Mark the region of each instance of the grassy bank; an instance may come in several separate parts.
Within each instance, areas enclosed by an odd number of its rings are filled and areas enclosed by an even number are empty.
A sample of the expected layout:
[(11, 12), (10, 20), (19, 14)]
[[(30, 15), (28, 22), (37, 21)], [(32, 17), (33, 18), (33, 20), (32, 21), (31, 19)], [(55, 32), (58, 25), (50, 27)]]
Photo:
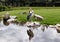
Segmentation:
[[(60, 7), (32, 7), (36, 15), (37, 14), (38, 14), (44, 17), (44, 20), (39, 22), (42, 22), (40, 23), (47, 24), (53, 24), (60, 23)], [(10, 14), (11, 15), (15, 15), (19, 17), (17, 19), (20, 21), (26, 21), (27, 14), (22, 14), (22, 12), (28, 12), (28, 8), (30, 7), (16, 7), (18, 8), (15, 7), (11, 9), (14, 9), (12, 11), (8, 11)], [(7, 12), (7, 11), (2, 11), (4, 12), (0, 12), (0, 16), (1, 16)], [(33, 22), (35, 19), (32, 19)]]

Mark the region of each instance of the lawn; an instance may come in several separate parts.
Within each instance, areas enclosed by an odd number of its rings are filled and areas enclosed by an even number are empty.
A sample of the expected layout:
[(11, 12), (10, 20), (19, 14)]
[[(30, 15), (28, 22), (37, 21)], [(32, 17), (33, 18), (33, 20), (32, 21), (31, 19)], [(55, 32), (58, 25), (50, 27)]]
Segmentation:
[[(32, 7), (34, 11), (34, 13), (40, 15), (44, 17), (44, 20), (42, 21), (38, 21), (44, 24), (55, 24), (60, 23), (60, 7)], [(17, 20), (22, 21), (26, 21), (27, 14), (22, 14), (22, 12), (27, 12), (28, 14), (28, 7), (16, 7), (18, 8), (14, 7), (16, 8), (11, 8), (14, 10), (8, 11), (8, 13), (9, 11), (10, 15), (16, 15), (18, 17)], [(2, 12), (0, 12), (0, 17), (7, 12), (7, 11), (4, 11)], [(32, 21), (34, 21), (36, 20), (32, 18)]]

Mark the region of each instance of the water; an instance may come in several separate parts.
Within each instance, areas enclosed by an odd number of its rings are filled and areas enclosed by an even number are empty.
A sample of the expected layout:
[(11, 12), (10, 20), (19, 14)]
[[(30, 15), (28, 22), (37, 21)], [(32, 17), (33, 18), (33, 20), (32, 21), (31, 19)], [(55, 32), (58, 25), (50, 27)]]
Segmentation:
[(46, 27), (44, 32), (41, 30), (42, 26), (41, 26), (36, 29), (31, 29), (33, 31), (34, 35), (34, 37), (30, 40), (32, 41), (29, 41), (29, 36), (27, 34), (27, 30), (29, 30), (31, 28), (29, 28), (26, 26), (22, 26), (14, 24), (11, 23), (10, 25), (6, 26), (1, 22), (0, 23), (0, 42), (56, 42), (60, 42), (60, 33), (57, 33), (56, 29), (54, 28), (50, 28), (46, 29)]

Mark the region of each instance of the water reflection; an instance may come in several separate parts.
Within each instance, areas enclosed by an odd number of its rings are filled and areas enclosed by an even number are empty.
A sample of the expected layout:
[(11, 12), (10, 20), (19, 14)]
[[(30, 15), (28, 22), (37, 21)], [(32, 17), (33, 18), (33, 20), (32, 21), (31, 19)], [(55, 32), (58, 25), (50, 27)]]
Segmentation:
[[(0, 42), (29, 42), (29, 37), (27, 33), (27, 30), (31, 29), (34, 34), (34, 36), (31, 40), (30, 42), (60, 42), (60, 33), (57, 33), (56, 29), (54, 28), (49, 28), (51, 27), (46, 28), (46, 27), (41, 25), (41, 26), (35, 29), (31, 28), (29, 28), (26, 26), (22, 26), (11, 23), (7, 26), (2, 23), (4, 22), (0, 22)], [(43, 32), (41, 28), (44, 28), (44, 32)]]

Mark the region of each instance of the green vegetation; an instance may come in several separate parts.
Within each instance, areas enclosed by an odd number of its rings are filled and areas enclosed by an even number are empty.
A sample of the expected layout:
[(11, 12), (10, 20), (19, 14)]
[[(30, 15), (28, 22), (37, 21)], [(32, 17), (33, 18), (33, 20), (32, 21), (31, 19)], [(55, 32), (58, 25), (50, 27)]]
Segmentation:
[(0, 11), (7, 11), (11, 10), (11, 7), (10, 6), (6, 6), (0, 5)]
[[(42, 22), (40, 23), (47, 24), (55, 24), (60, 23), (60, 7), (32, 7), (35, 13), (36, 14), (40, 15), (44, 17), (44, 20), (39, 22)], [(18, 7), (16, 8), (12, 8), (12, 11), (8, 11), (10, 14), (11, 15), (15, 15), (19, 17), (17, 19), (20, 21), (26, 21), (26, 19), (28, 12), (28, 7)], [(0, 16), (1, 16), (7, 12), (7, 11), (2, 11), (4, 12), (0, 12)], [(22, 14), (23, 12), (27, 12), (27, 14)], [(34, 21), (36, 20), (32, 18), (32, 21)]]

